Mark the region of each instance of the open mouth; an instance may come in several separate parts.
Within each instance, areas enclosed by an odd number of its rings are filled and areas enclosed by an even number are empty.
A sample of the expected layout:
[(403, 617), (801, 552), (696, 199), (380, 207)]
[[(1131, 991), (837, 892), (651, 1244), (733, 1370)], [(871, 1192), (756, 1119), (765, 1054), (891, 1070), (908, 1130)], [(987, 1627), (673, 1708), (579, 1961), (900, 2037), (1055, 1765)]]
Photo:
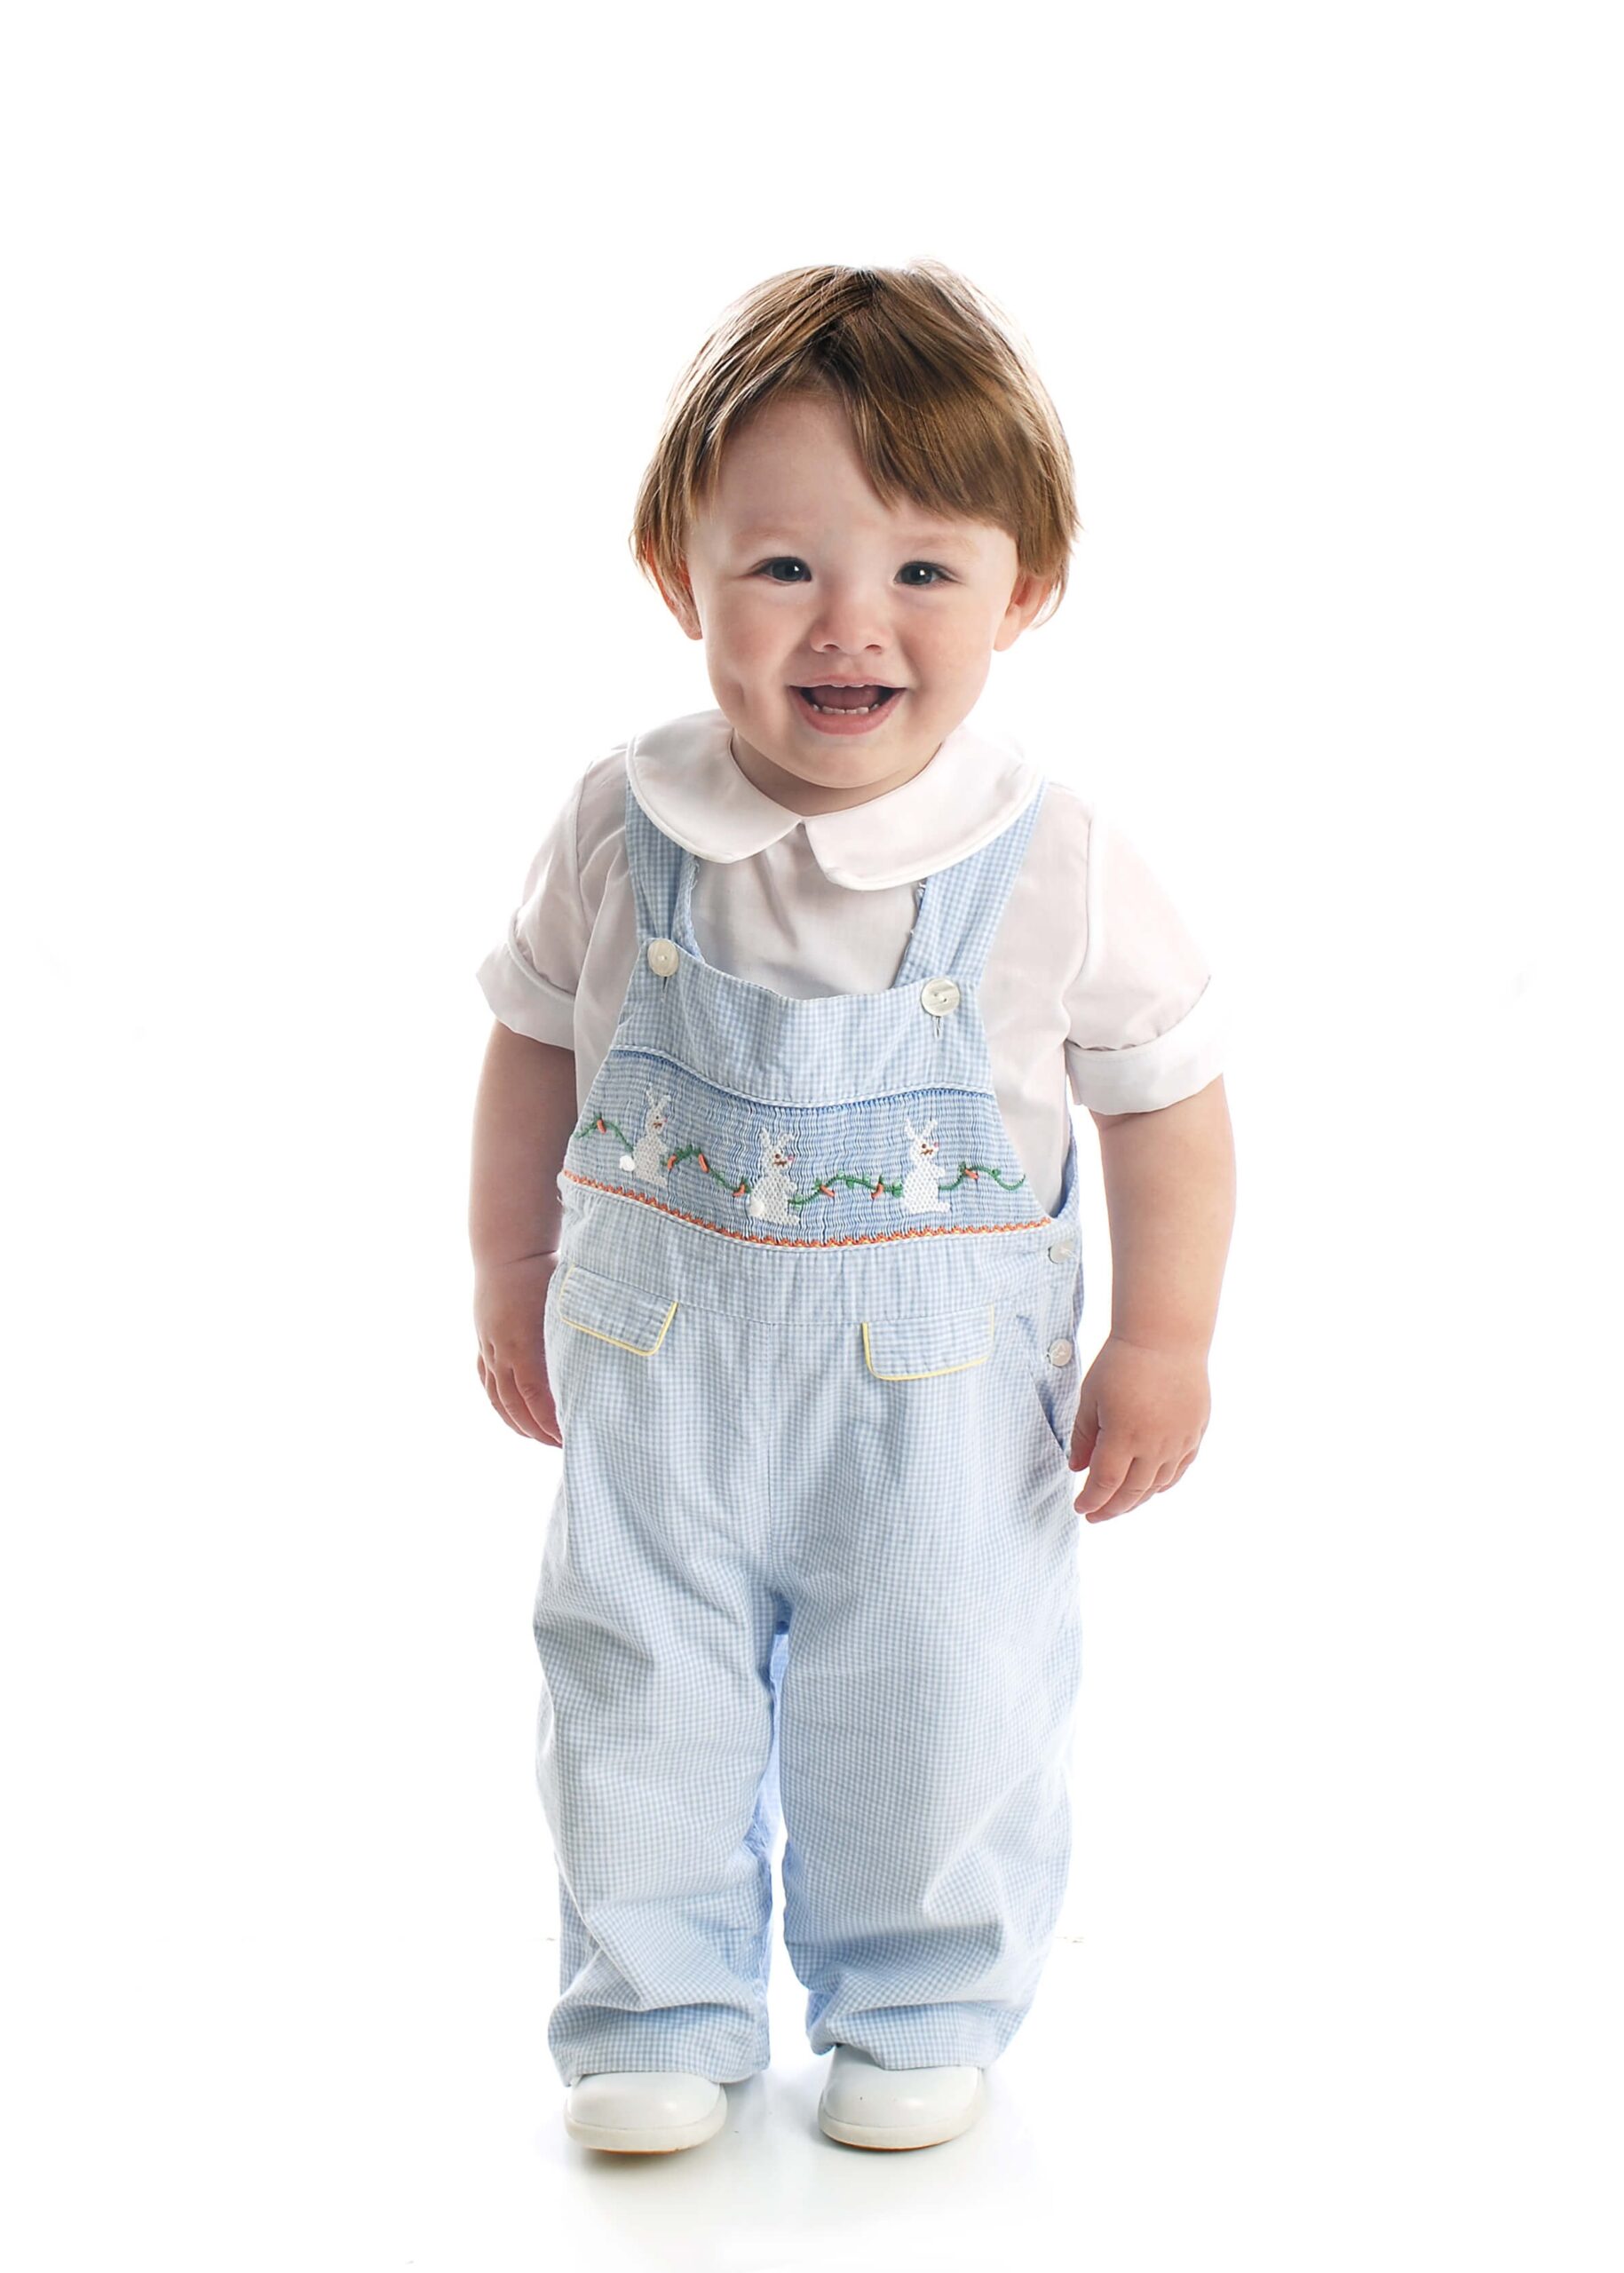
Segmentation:
[(816, 686), (795, 688), (798, 697), (811, 709), (827, 715), (863, 716), (882, 709), (905, 690), (872, 684), (867, 686)]

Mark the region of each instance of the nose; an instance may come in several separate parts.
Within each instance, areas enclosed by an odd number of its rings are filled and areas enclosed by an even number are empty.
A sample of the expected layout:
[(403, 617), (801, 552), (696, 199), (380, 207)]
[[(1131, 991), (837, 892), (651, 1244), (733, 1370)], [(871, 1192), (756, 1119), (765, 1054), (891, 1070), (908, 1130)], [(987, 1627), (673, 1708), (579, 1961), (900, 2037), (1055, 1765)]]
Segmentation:
[(868, 582), (853, 579), (836, 584), (825, 583), (812, 629), (812, 644), (820, 661), (831, 670), (862, 669), (874, 657), (883, 657), (891, 647), (889, 605)]

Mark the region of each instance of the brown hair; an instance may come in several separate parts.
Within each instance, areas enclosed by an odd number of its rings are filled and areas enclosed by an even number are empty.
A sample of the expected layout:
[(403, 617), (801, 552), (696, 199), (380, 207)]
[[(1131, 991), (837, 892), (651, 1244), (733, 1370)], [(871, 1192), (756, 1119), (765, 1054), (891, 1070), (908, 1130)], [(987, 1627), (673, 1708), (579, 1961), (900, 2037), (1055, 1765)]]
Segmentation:
[(927, 257), (894, 268), (804, 265), (771, 277), (730, 303), (669, 394), (657, 447), (640, 483), (630, 543), (639, 568), (664, 590), (678, 590), (691, 519), (713, 496), (725, 447), (750, 416), (776, 397), (822, 394), (844, 405), (867, 479), (888, 507), (909, 501), (933, 513), (1000, 526), (1015, 540), (1019, 570), (1053, 585), (1043, 622), (1062, 600), (1078, 521), (1070, 447), (1023, 335), (978, 289), (942, 263)]

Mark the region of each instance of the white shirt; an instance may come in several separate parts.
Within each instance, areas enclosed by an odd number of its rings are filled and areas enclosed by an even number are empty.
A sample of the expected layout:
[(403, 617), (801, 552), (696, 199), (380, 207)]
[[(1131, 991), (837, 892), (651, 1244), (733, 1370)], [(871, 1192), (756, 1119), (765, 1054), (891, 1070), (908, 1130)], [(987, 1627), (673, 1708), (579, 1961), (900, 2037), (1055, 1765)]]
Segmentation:
[[(700, 857), (691, 910), (701, 952), (715, 967), (793, 998), (882, 992), (893, 985), (917, 909), (916, 883), (970, 854), (1010, 825), (1036, 791), (1040, 775), (1007, 733), (962, 722), (912, 780), (859, 806), (803, 817), (754, 786), (732, 758), (728, 718), (711, 709), (675, 718), (618, 745), (583, 771), (526, 874), (521, 903), (476, 974), (493, 1014), (515, 1032), (574, 1051), (580, 1107), (608, 1049), (638, 950), (635, 906), (623, 840), (627, 777), (639, 806), (669, 836)], [(991, 947), (978, 998), (1000, 1108), (1034, 1194), (1048, 1213), (1058, 1207), (1070, 1121), (1067, 1086), (1079, 1105), (1105, 1113), (1161, 1109), (1203, 1089), (1222, 1071), (1223, 1037), (1205, 956), (1129, 840), (1088, 800), (1053, 779)]]

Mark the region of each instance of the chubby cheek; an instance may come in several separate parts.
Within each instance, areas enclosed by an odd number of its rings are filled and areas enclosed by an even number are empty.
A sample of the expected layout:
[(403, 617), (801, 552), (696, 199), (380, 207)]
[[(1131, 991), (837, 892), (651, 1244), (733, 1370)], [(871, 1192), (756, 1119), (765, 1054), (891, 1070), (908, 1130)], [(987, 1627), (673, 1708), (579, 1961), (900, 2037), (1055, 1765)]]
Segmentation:
[(796, 637), (780, 612), (752, 606), (744, 599), (713, 611), (709, 627), (710, 639), (725, 670), (745, 678), (781, 677), (785, 660), (794, 650)]
[(946, 685), (985, 669), (992, 638), (983, 606), (970, 604), (970, 595), (964, 595), (960, 605), (939, 609), (914, 629), (908, 645), (923, 673)]

